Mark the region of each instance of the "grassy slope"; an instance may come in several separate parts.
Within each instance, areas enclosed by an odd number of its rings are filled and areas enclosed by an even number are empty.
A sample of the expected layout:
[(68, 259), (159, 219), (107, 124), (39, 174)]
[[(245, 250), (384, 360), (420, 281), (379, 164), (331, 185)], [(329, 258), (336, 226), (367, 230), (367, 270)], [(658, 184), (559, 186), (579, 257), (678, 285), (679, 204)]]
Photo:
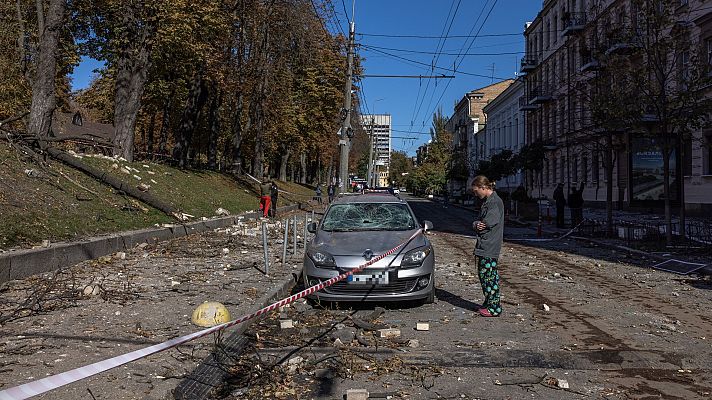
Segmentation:
[[(30, 161), (19, 159), (17, 153), (11, 150), (5, 142), (0, 142), (0, 249), (36, 246), (46, 239), (52, 241), (76, 239), (92, 235), (148, 227), (159, 223), (176, 222), (172, 218), (153, 208), (117, 193), (108, 186), (61, 163), (50, 161), (50, 169), (42, 170)], [(214, 216), (216, 208), (221, 207), (234, 214), (258, 208), (256, 185), (238, 185), (233, 179), (218, 173), (202, 171), (184, 171), (156, 163), (139, 162), (129, 163), (94, 157), (83, 157), (82, 161), (93, 166), (106, 170), (132, 184), (144, 183), (151, 186), (150, 191), (154, 196), (174, 205), (184, 212), (197, 218)], [(278, 182), (279, 188), (304, 195), (311, 195), (312, 190), (292, 183)], [(279, 205), (288, 204), (290, 199), (303, 201), (304, 197), (282, 196)], [(24, 172), (30, 168), (40, 173), (41, 177), (30, 177)], [(79, 187), (61, 174), (96, 193), (98, 197)], [(130, 174), (122, 173), (121, 168), (132, 167), (140, 172), (130, 170)]]

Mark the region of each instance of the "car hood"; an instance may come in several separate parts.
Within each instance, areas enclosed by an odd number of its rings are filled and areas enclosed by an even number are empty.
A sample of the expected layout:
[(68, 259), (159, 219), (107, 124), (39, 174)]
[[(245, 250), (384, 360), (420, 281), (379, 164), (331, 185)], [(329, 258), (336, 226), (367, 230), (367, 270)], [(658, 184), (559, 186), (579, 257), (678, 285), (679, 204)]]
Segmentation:
[[(325, 251), (335, 256), (347, 256), (352, 255), (361, 256), (365, 250), (370, 249), (374, 255), (379, 255), (405, 242), (414, 234), (416, 230), (402, 231), (368, 231), (346, 232), (329, 232), (320, 230), (313, 240), (311, 244), (314, 249)], [(423, 246), (427, 243), (423, 234), (416, 236), (407, 247), (406, 250)]]

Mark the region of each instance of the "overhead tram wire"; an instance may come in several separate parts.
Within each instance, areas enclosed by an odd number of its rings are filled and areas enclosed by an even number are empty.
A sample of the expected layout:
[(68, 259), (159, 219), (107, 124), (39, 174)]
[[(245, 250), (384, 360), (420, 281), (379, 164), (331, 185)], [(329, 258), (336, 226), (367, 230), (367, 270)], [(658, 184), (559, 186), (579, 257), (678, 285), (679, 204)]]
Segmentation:
[[(483, 13), (487, 6), (490, 0), (486, 0), (475, 21), (472, 26), (472, 27), (468, 33), (468, 35), (471, 35), (477, 25), (480, 21)], [(432, 104), (433, 99), (435, 95), (435, 90), (431, 95), (426, 110), (430, 109), (430, 105)], [(453, 69), (456, 69), (455, 64), (459, 56), (456, 56), (453, 65)], [(444, 92), (449, 88), (450, 83), (448, 82), (445, 87)], [(422, 121), (422, 126), (425, 126), (425, 116)], [(417, 117), (421, 116), (419, 110)], [(467, 40), (464, 42), (467, 43)]]
[[(420, 111), (427, 95), (429, 85), (432, 80), (428, 79), (425, 90), (415, 113), (414, 114), (414, 118), (410, 121), (415, 121), (417, 116), (420, 115)], [(447, 37), (449, 34), (455, 19), (461, 3), (461, 0), (458, 0), (458, 2), (445, 34), (445, 37)], [(436, 67), (440, 57), (440, 53), (441, 53), (444, 47), (445, 43), (447, 39), (442, 40), (441, 44), (437, 50), (438, 54), (434, 55), (434, 61), (432, 62), (431, 69)], [(435, 86), (433, 89), (433, 95), (437, 90), (437, 80)], [(418, 100), (416, 97), (416, 102)]]
[[(470, 44), (465, 52), (468, 52), (479, 34), (489, 18), (493, 10), (496, 5), (498, 0), (494, 0), (493, 4), (481, 25), (477, 33), (470, 43)], [(452, 81), (448, 81), (446, 87), (439, 98), (430, 114), (435, 113), (435, 110), (440, 103), (449, 86)], [(455, 69), (459, 68), (463, 60), (464, 62), (464, 57), (462, 57), (459, 63), (455, 67)], [(489, 78), (495, 78), (492, 74)], [(498, 78), (497, 79), (503, 80), (504, 78)]]
[(386, 50), (409, 53), (418, 54), (435, 54), (444, 55), (465, 56), (491, 56), (512, 55), (525, 54), (525, 51), (508, 52), (490, 53), (448, 53), (444, 52), (436, 53), (428, 51), (424, 51), (407, 49), (402, 49), (361, 44), (358, 46), (366, 46), (371, 49)]
[[(361, 46), (370, 51), (378, 53), (397, 59), (407, 62), (413, 63), (425, 66), (429, 66), (428, 64), (407, 58), (384, 51), (376, 49), (372, 49), (367, 46)], [(465, 75), (485, 78), (489, 79), (493, 76), (487, 75), (474, 73), (443, 67), (436, 67), (435, 68), (445, 71), (452, 72), (459, 74)], [(495, 76), (496, 79), (505, 79), (507, 78), (497, 77)]]
[[(357, 35), (369, 37), (401, 38), (433, 39), (454, 38), (472, 38), (472, 35), (450, 35), (446, 37), (444, 36), (438, 36), (416, 35), (396, 35), (384, 34), (362, 33), (357, 33)], [(515, 36), (519, 36), (524, 34), (521, 32), (519, 33), (510, 33), (494, 34), (482, 35), (479, 37), (492, 37)]]
[[(421, 80), (418, 90), (414, 104), (411, 119), (411, 125), (413, 124), (417, 109), (422, 87), (422, 82)], [(455, 0), (452, 0), (450, 8), (442, 30), (440, 36), (442, 36), (451, 17)], [(435, 65), (435, 57), (433, 57), (431, 61), (430, 70), (432, 74)], [(423, 92), (423, 99), (427, 92), (429, 86), (430, 80), (427, 80), (425, 89)], [(436, 46), (436, 51), (441, 48), (441, 43), (442, 39), (441, 38)], [(459, 1), (458, 3), (458, 9), (459, 7)]]

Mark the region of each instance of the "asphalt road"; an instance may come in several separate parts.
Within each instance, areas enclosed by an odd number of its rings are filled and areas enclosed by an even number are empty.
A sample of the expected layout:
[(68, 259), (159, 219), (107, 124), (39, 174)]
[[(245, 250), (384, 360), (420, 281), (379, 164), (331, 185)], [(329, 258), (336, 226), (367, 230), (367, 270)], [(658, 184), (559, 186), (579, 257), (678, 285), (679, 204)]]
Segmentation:
[[(419, 219), (433, 221), (434, 229), (428, 233), (436, 252), (436, 303), (424, 305), (418, 303), (308, 304), (300, 301), (249, 327), (241, 354), (226, 353), (227, 362), (219, 366), (230, 378), (212, 393), (210, 398), (243, 399), (338, 399), (350, 389), (368, 389), (371, 398), (420, 399), (438, 398), (471, 399), (707, 399), (712, 391), (712, 317), (712, 285), (706, 280), (679, 276), (642, 267), (651, 263), (643, 258), (567, 239), (544, 242), (519, 240), (533, 235), (531, 230), (507, 226), (501, 259), (503, 314), (497, 318), (483, 318), (475, 314), (482, 297), (472, 253), (472, 211), (415, 198), (407, 198)], [(274, 260), (268, 278), (257, 268), (262, 256), (259, 238), (240, 226), (166, 242), (155, 247), (137, 248), (120, 257), (110, 257), (81, 264), (56, 276), (35, 277), (6, 284), (1, 288), (0, 315), (40, 289), (50, 288), (41, 309), (0, 326), (0, 387), (8, 387), (194, 331), (189, 314), (203, 300), (222, 300), (236, 316), (254, 310), (256, 299), (299, 269), (301, 250), (284, 264)], [(175, 388), (208, 353), (225, 351), (218, 337), (209, 337), (178, 349), (167, 351), (40, 396), (55, 399), (173, 399)], [(393, 328), (400, 332), (392, 338), (380, 337), (378, 329)], [(98, 295), (86, 293), (86, 284), (99, 286)], [(281, 232), (275, 228), (271, 242), (279, 243)], [(429, 330), (416, 330), (417, 322), (428, 323)], [(281, 256), (281, 244), (272, 253)]]
[[(710, 334), (712, 326), (708, 311), (712, 303), (711, 286), (706, 282), (681, 279), (671, 274), (635, 266), (639, 261), (628, 255), (573, 241), (535, 242), (515, 241), (531, 232), (508, 228), (501, 261), (503, 313), (499, 318), (482, 318), (475, 314), (482, 297), (472, 254), (472, 211), (415, 198), (407, 198), (419, 220), (431, 220), (435, 228), (428, 234), (436, 249), (436, 304), (330, 304), (326, 308), (302, 306), (285, 309), (280, 317), (294, 320), (295, 329), (279, 329), (277, 317), (263, 321), (253, 329), (259, 362), (292, 366), (287, 385), (305, 398), (339, 399), (349, 389), (367, 388), (373, 398), (389, 396), (393, 398), (572, 399), (602, 398), (611, 399), (707, 399), (712, 391)], [(373, 323), (400, 330), (400, 337), (393, 339), (379, 338), (363, 322), (381, 305), (385, 310)], [(247, 381), (240, 380), (225, 392), (236, 398), (259, 397), (246, 389)], [(415, 330), (417, 322), (429, 323), (429, 331)], [(275, 391), (262, 391), (261, 396), (279, 398)]]

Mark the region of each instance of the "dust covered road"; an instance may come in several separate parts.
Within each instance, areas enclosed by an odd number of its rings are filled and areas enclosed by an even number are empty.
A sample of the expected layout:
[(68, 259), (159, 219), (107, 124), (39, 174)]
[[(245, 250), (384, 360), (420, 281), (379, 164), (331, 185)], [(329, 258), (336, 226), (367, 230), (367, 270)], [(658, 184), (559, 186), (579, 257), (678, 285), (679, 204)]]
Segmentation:
[[(252, 332), (261, 361), (283, 365), (292, 388), (301, 387), (304, 398), (339, 398), (350, 389), (367, 389), (373, 397), (414, 398), (524, 398), (549, 399), (604, 398), (610, 399), (651, 398), (680, 399), (709, 398), (712, 391), (710, 334), (712, 327), (709, 312), (712, 301), (712, 288), (703, 281), (687, 280), (675, 275), (636, 266), (647, 261), (598, 247), (570, 240), (539, 243), (506, 240), (501, 259), (503, 314), (498, 318), (483, 318), (475, 315), (482, 297), (473, 260), (471, 232), (472, 212), (410, 197), (409, 202), (421, 221), (432, 220), (436, 228), (428, 234), (435, 246), (437, 298), (436, 304), (331, 305), (323, 309), (304, 306), (285, 309), (280, 318), (294, 320), (294, 329), (279, 329), (278, 317), (261, 322)], [(240, 379), (225, 393), (225, 397), (257, 395), (246, 387), (246, 381)], [(399, 338), (381, 338), (377, 329), (386, 327), (400, 330)], [(505, 236), (514, 239), (532, 231), (508, 229)], [(418, 321), (430, 324), (427, 331), (415, 330)], [(260, 392), (266, 397), (278, 392)]]

